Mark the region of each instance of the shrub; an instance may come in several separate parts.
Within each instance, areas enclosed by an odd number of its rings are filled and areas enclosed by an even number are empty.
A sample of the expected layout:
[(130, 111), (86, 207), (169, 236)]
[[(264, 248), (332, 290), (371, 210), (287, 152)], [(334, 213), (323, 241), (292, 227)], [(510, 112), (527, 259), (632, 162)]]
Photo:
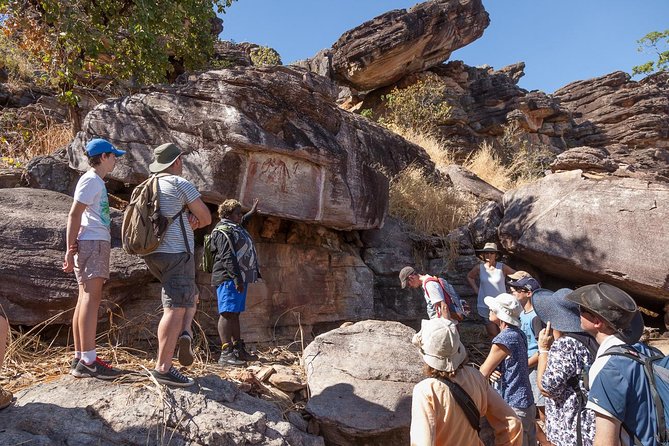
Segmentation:
[(436, 74), (424, 78), (405, 88), (400, 89), (396, 87), (392, 89), (390, 93), (382, 96), (387, 110), (384, 117), (378, 120), (384, 125), (407, 129), (413, 129), (423, 132), (433, 132), (447, 121), (450, 115), (451, 108), (447, 101), (444, 85)]
[(282, 61), (278, 52), (272, 48), (264, 46), (254, 47), (250, 52), (250, 57), (252, 62), (254, 66), (263, 66), (282, 65)]
[(429, 179), (422, 169), (416, 166), (409, 166), (390, 179), (389, 202), (389, 213), (395, 217), (401, 219), (423, 234), (445, 237), (452, 230), (464, 224), (477, 213), (477, 204), (474, 200), (465, 198), (465, 195)]
[(40, 120), (34, 117), (25, 117), (13, 112), (6, 111), (0, 114), (0, 155), (2, 159), (2, 164), (12, 167), (20, 167), (35, 156), (51, 154), (71, 141), (72, 137), (71, 123), (58, 123), (50, 119)]

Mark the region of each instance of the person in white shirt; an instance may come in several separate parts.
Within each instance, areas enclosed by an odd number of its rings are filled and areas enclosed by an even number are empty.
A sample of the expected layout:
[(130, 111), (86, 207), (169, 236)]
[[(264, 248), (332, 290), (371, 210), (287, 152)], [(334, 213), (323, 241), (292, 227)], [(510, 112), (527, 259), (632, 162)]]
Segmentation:
[(125, 151), (118, 150), (107, 140), (97, 138), (87, 142), (86, 151), (90, 168), (79, 180), (75, 190), (72, 206), (68, 215), (66, 235), (67, 246), (63, 264), (63, 271), (67, 273), (74, 271), (78, 283), (79, 291), (78, 298), (74, 313), (72, 325), (75, 348), (75, 354), (70, 365), (70, 373), (76, 377), (95, 377), (100, 379), (113, 380), (123, 372), (111, 367), (108, 363), (97, 357), (95, 346), (98, 312), (104, 284), (109, 277), (109, 263), (111, 246), (110, 213), (106, 187), (103, 179), (114, 169), (117, 157), (124, 155)]

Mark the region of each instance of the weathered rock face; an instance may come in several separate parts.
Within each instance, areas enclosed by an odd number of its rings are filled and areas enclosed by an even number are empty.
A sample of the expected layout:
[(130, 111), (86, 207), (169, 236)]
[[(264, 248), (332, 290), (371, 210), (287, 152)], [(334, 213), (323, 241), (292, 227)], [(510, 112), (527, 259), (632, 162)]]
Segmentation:
[(439, 64), (448, 58), (453, 51), (464, 46), (480, 37), (489, 23), (489, 18), (480, 0), (435, 0), (421, 3), (407, 10), (396, 10), (388, 12), (343, 34), (333, 46), (331, 56), (332, 69), (336, 78), (361, 90), (371, 90), (394, 83), (409, 74), (425, 70)]
[(323, 435), (329, 444), (338, 445), (360, 444), (375, 445), (406, 445), (409, 441), (409, 429), (411, 417), (411, 397), (413, 386), (422, 379), (422, 359), (411, 342), (414, 330), (397, 322), (363, 321), (350, 326), (333, 330), (317, 337), (304, 351), (303, 360), (311, 396), (306, 408), (318, 421)]
[(217, 203), (228, 197), (236, 197), (249, 207), (254, 197), (272, 197), (264, 201), (264, 211), (269, 214), (339, 229), (366, 229), (381, 226), (387, 209), (388, 181), (374, 166), (383, 166), (392, 174), (412, 162), (431, 166), (424, 151), (385, 129), (361, 117), (339, 109), (334, 103), (335, 86), (326, 79), (296, 68), (272, 67), (211, 71), (198, 76), (193, 82), (103, 103), (87, 115), (83, 129), (69, 149), (71, 164), (80, 170), (85, 166), (83, 151), (84, 142), (94, 135), (104, 137), (128, 151), (110, 177), (125, 183), (136, 184), (146, 177), (153, 147), (168, 141), (175, 142), (186, 151), (184, 176), (192, 180), (208, 201)]
[(31, 188), (46, 189), (73, 196), (79, 176), (78, 172), (69, 167), (64, 151), (62, 154), (58, 154), (34, 157), (27, 165), (26, 168), (27, 177)]
[(535, 91), (529, 92), (516, 85), (517, 81), (523, 75), (524, 63), (519, 63), (497, 70), (487, 67), (477, 68), (468, 66), (460, 61), (453, 61), (433, 67), (430, 71), (406, 77), (391, 87), (381, 88), (366, 95), (359, 108), (364, 109), (373, 109), (381, 117), (385, 110), (385, 105), (381, 98), (395, 87), (404, 88), (429, 77), (433, 79), (435, 74), (443, 89), (445, 99), (451, 107), (449, 119), (439, 127), (439, 134), (456, 150), (456, 154), (465, 155), (478, 149), (482, 142), (502, 137), (509, 126), (513, 125), (527, 145), (538, 148), (544, 148), (549, 152), (558, 153), (567, 148), (563, 135), (573, 126), (569, 111), (565, 108), (560, 106), (558, 101), (542, 92)]
[(586, 145), (596, 147), (606, 147), (616, 144), (631, 148), (663, 147), (669, 149), (669, 73), (660, 73), (649, 76), (639, 82), (631, 81), (629, 74), (619, 71), (600, 77), (571, 83), (555, 92), (553, 96), (560, 101), (562, 106), (572, 111), (576, 127), (566, 136), (577, 145)]
[(301, 431), (290, 423), (283, 420), (281, 410), (275, 405), (247, 395), (239, 390), (234, 384), (215, 375), (209, 375), (197, 380), (199, 385), (192, 389), (171, 389), (151, 384), (145, 376), (146, 385), (109, 383), (93, 379), (78, 380), (69, 376), (35, 386), (16, 394), (17, 400), (14, 405), (4, 410), (0, 422), (0, 444), (14, 444), (87, 446), (92, 444), (104, 446), (127, 445), (205, 445), (258, 444), (278, 446), (323, 446), (323, 439)]
[(572, 171), (548, 176), (540, 181), (507, 193), (504, 198), (504, 216), (499, 229), (500, 239), (505, 248), (551, 275), (576, 283), (591, 283), (600, 279), (615, 284), (650, 303), (658, 305), (669, 298), (669, 263), (664, 248), (668, 228), (669, 214), (666, 204), (669, 199), (669, 186), (662, 183), (652, 183), (632, 178), (620, 178), (612, 176), (597, 180), (583, 178), (580, 171)]
[[(65, 229), (72, 198), (52, 191), (22, 188), (0, 189), (0, 289), (0, 303), (10, 317), (13, 324), (36, 325), (60, 313), (75, 308), (78, 290), (74, 274), (66, 274), (61, 270), (65, 248)], [(103, 300), (99, 314), (105, 314), (107, 308), (114, 308), (134, 294), (136, 288), (150, 277), (139, 257), (125, 255), (120, 246), (120, 224), (121, 214), (117, 211), (112, 212), (113, 223), (111, 265), (111, 276), (104, 289)], [(69, 323), (73, 314), (66, 312), (56, 318), (55, 323)]]

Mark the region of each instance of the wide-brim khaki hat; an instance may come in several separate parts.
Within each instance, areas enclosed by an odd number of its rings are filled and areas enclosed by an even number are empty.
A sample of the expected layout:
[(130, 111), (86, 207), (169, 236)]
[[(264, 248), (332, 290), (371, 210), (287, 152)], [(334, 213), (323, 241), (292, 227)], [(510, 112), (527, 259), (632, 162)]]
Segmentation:
[(465, 360), (467, 356), (466, 349), (462, 343), (456, 325), (451, 321), (447, 319), (438, 317), (433, 319), (421, 321), (421, 330), (413, 336), (412, 343), (418, 347), (422, 356), (424, 361), (431, 367), (437, 370), (449, 372), (455, 371)]
[(478, 253), (492, 252), (499, 253), (496, 243), (486, 243), (482, 249), (478, 249), (474, 251)]
[(159, 146), (154, 149), (154, 162), (149, 165), (149, 171), (152, 173), (158, 173), (163, 171), (170, 167), (178, 158), (182, 153), (181, 149), (174, 143), (167, 143)]

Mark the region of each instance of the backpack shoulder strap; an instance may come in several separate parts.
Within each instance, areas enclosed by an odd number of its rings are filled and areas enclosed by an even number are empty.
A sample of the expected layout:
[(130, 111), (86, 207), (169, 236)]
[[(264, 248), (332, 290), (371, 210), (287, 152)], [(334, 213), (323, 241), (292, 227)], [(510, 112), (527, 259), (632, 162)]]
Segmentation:
[(446, 379), (439, 379), (439, 381), (447, 385), (454, 399), (463, 411), (471, 426), (478, 432), (480, 431), (480, 412), (472, 399), (462, 387), (453, 381)]
[[(652, 347), (648, 347), (651, 352), (650, 355), (639, 351), (631, 345), (625, 344), (610, 347), (600, 356), (622, 356), (632, 360), (642, 365), (644, 370), (645, 375), (648, 380), (651, 395), (655, 411), (658, 428), (657, 436), (659, 440), (659, 444), (667, 444), (669, 441), (669, 431), (667, 428), (664, 413), (664, 403), (657, 389), (653, 363), (665, 357), (659, 350)], [(640, 441), (635, 434), (634, 439), (635, 445), (641, 445)], [(635, 432), (626, 426), (625, 426), (628, 432)]]

